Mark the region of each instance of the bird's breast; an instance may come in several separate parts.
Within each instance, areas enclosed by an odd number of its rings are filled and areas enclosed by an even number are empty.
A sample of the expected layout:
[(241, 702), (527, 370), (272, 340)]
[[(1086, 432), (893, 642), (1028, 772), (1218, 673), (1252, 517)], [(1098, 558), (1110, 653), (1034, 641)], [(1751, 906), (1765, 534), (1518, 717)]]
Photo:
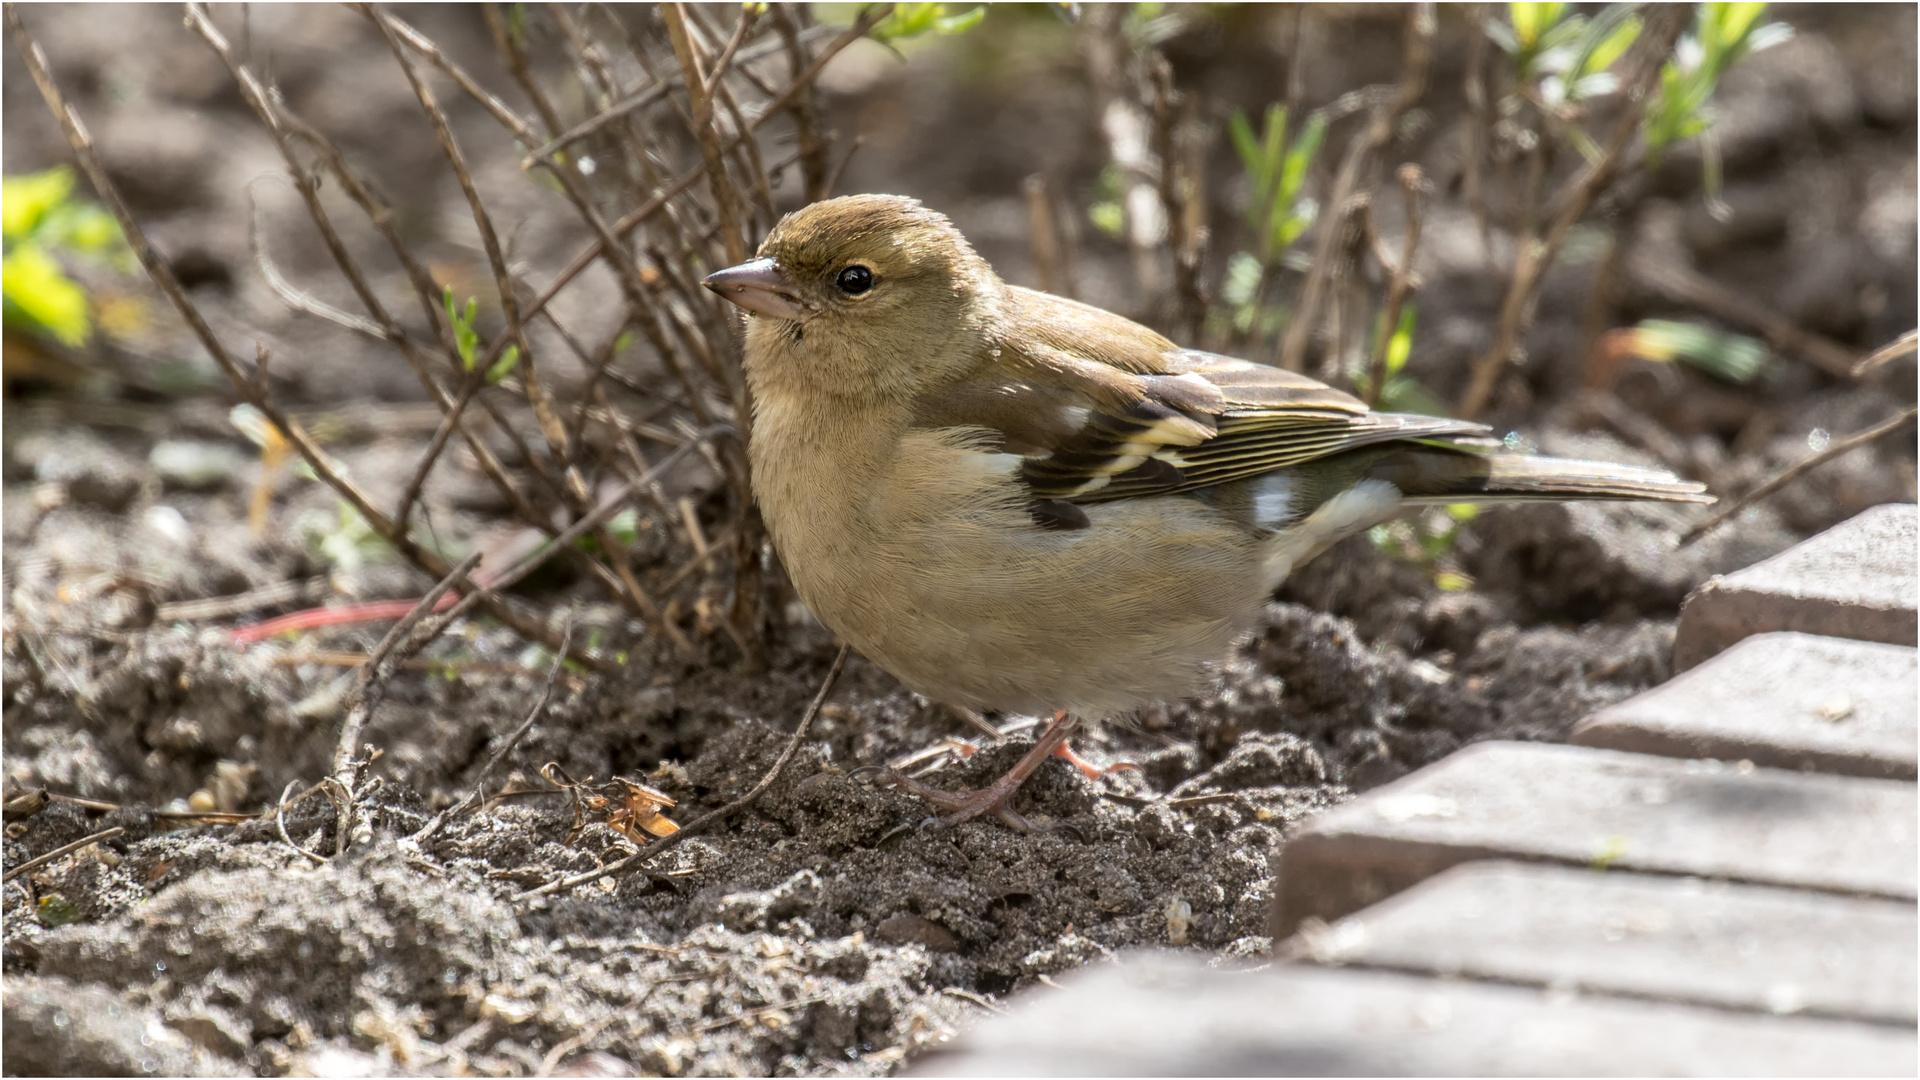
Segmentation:
[(1257, 610), (1261, 597), (1257, 553), (1246, 531), (1194, 499), (1167, 496), (1088, 507), (1090, 527), (1067, 532), (1036, 527), (1014, 455), (983, 451), (968, 428), (893, 429), (881, 443), (872, 432), (838, 439), (832, 430), (776, 408), (759, 413), (754, 433), (754, 479), (771, 535), (797, 591), (816, 617), (914, 690), (954, 705), (1020, 711), (1067, 708), (1102, 716), (1192, 689), (1205, 661), (1217, 659)]

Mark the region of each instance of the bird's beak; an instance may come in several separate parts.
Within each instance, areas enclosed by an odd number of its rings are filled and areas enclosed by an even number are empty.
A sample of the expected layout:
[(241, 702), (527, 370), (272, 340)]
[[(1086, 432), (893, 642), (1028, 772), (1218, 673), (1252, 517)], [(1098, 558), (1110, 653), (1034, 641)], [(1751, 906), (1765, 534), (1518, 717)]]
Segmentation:
[(732, 303), (750, 312), (784, 320), (799, 321), (807, 317), (811, 312), (800, 298), (795, 283), (774, 259), (762, 257), (712, 273), (700, 283)]

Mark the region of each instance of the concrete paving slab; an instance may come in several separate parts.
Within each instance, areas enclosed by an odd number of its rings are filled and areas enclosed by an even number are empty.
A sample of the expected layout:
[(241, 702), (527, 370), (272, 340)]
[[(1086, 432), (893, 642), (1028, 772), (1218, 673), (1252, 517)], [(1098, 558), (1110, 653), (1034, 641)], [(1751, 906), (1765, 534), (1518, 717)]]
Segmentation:
[(1872, 508), (1772, 558), (1737, 572), (1712, 578), (1689, 595), (1681, 610), (1674, 650), (1675, 670), (1687, 670), (1753, 633), (1791, 631), (1911, 646), (1920, 642), (1920, 577), (1917, 573), (1916, 505), (1886, 504)]
[(1146, 953), (1065, 976), (1061, 988), (1037, 987), (1009, 1002), (1010, 1016), (992, 1018), (914, 1065), (910, 1074), (925, 1076), (1541, 1075), (1736, 1076), (1912, 1075), (1920, 1066), (1915, 1033), (1882, 1025), (1744, 1014), (1704, 1008), (1554, 993), (1528, 988), (1291, 964), (1254, 972), (1208, 969), (1191, 957)]
[(1309, 916), (1331, 921), (1389, 896), (1452, 866), (1477, 859), (1504, 858), (1710, 878), (1912, 901), (1920, 880), (1920, 804), (1914, 783), (1830, 776), (1560, 745), (1488, 741), (1320, 814), (1277, 855), (1273, 937), (1284, 938)]
[(1915, 988), (1920, 985), (1920, 910), (1912, 903), (1681, 878), (1486, 860), (1457, 867), (1378, 904), (1283, 942), (1279, 952), (1319, 963), (1488, 980), (1568, 991), (1631, 996), (1782, 1015), (1808, 1015), (1900, 1025), (1911, 1031), (1920, 1020)]
[(1592, 715), (1573, 728), (1573, 744), (1667, 756), (1751, 760), (1755, 765), (1914, 781), (1920, 745), (1920, 649), (1790, 632), (1774, 632), (1751, 636), (1667, 683)]

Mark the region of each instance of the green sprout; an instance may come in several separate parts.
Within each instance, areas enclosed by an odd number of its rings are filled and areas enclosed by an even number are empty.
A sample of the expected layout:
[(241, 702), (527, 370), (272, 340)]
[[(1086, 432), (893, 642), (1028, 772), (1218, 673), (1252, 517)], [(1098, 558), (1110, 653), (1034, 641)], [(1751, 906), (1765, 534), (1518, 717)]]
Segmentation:
[(310, 514), (300, 522), (300, 529), (308, 546), (323, 558), (328, 565), (338, 570), (351, 573), (366, 566), (391, 561), (393, 550), (352, 505), (340, 499), (333, 520), (329, 523), (323, 514)]
[(913, 39), (928, 34), (947, 36), (964, 33), (979, 24), (986, 17), (986, 6), (965, 6), (941, 3), (900, 3), (868, 32), (869, 37), (901, 56), (893, 42)]
[(1119, 238), (1125, 230), (1126, 215), (1122, 200), (1125, 183), (1124, 172), (1118, 164), (1108, 163), (1103, 169), (1097, 181), (1094, 196), (1090, 201), (1088, 212), (1089, 222), (1101, 233), (1111, 238)]
[(1680, 361), (1723, 381), (1738, 384), (1749, 383), (1764, 370), (1770, 351), (1763, 342), (1747, 336), (1725, 332), (1704, 325), (1649, 318), (1629, 330), (1614, 332), (1619, 338), (1606, 344), (1625, 354), (1656, 362)]
[(1324, 142), (1328, 122), (1323, 112), (1312, 112), (1289, 139), (1289, 111), (1281, 104), (1270, 105), (1257, 132), (1246, 115), (1237, 111), (1229, 117), (1229, 133), (1252, 190), (1246, 218), (1255, 238), (1255, 251), (1230, 254), (1220, 292), (1225, 306), (1216, 314), (1243, 338), (1276, 331), (1284, 312), (1262, 306), (1261, 300), (1273, 266), (1289, 260), (1290, 250), (1317, 218), (1318, 204), (1304, 193), (1307, 175)]
[(1179, 33), (1183, 25), (1183, 13), (1178, 10), (1179, 5), (1156, 3), (1134, 3), (1123, 24), (1123, 30), (1135, 51), (1144, 52), (1157, 46)]
[(1376, 548), (1391, 557), (1423, 568), (1428, 572), (1435, 585), (1443, 591), (1463, 591), (1473, 586), (1472, 578), (1457, 568), (1454, 551), (1465, 525), (1478, 516), (1479, 507), (1471, 502), (1430, 507), (1415, 518), (1394, 520), (1369, 528), (1367, 536)]
[(1745, 56), (1781, 43), (1791, 38), (1793, 30), (1782, 22), (1755, 26), (1767, 3), (1707, 3), (1697, 6), (1694, 30), (1677, 45), (1674, 58), (1661, 71), (1661, 90), (1648, 107), (1646, 134), (1649, 157), (1657, 162), (1664, 149), (1682, 139), (1706, 133), (1715, 119), (1708, 101), (1724, 72)]
[[(452, 287), (446, 287), (443, 294), (443, 304), (454, 335), (456, 347), (466, 371), (474, 371), (479, 335), (474, 326), (478, 305), (477, 297), (469, 297), (463, 309), (456, 307)], [(497, 385), (514, 371), (521, 359), (518, 345), (509, 345), (486, 373), (487, 385)]]
[(1276, 103), (1267, 109), (1262, 132), (1257, 137), (1245, 114), (1235, 110), (1229, 120), (1229, 132), (1254, 190), (1247, 217), (1259, 241), (1259, 259), (1267, 264), (1282, 255), (1313, 223), (1319, 210), (1314, 200), (1301, 195), (1306, 176), (1323, 143), (1327, 128), (1327, 118), (1320, 112), (1311, 113), (1291, 142), (1287, 141), (1288, 109)]
[(1515, 77), (1520, 82), (1538, 86), (1545, 104), (1555, 107), (1614, 91), (1618, 80), (1608, 72), (1638, 37), (1643, 24), (1635, 12), (1637, 4), (1619, 3), (1610, 5), (1591, 18), (1574, 13), (1568, 3), (1509, 3), (1508, 8), (1509, 25), (1491, 17), (1484, 26), (1489, 38), (1513, 58)]
[[(1447, 407), (1433, 397), (1415, 380), (1403, 371), (1411, 355), (1416, 318), (1416, 308), (1408, 304), (1403, 310), (1387, 342), (1385, 354), (1385, 376), (1377, 404), (1383, 411), (1408, 412), (1439, 416), (1447, 415)], [(1362, 370), (1354, 373), (1354, 383), (1363, 395), (1371, 391), (1371, 372)], [(1384, 310), (1375, 322), (1375, 342), (1386, 331)]]
[[(1615, 92), (1619, 83), (1611, 69), (1638, 38), (1644, 26), (1636, 11), (1638, 4), (1611, 3), (1591, 18), (1573, 12), (1566, 3), (1509, 3), (1507, 23), (1490, 17), (1485, 24), (1486, 34), (1513, 60), (1515, 84), (1542, 110), (1558, 121), (1557, 128), (1589, 162), (1601, 157), (1601, 150), (1577, 123), (1581, 102)], [(1509, 97), (1507, 107), (1517, 104), (1516, 98)]]
[(9, 324), (21, 323), (70, 347), (82, 346), (92, 335), (93, 317), (87, 292), (65, 274), (56, 253), (87, 258), (128, 269), (131, 257), (116, 221), (101, 206), (73, 197), (74, 176), (70, 168), (58, 167), (43, 172), (0, 179), (0, 235), (4, 240), (4, 259), (0, 266), (0, 294), (4, 294), (4, 316)]

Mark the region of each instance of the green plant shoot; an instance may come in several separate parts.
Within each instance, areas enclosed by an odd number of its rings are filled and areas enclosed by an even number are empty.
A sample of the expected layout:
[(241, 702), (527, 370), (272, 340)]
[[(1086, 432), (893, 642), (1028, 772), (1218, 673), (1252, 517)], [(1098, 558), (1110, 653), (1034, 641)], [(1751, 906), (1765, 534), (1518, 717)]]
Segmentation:
[(9, 323), (22, 324), (73, 348), (83, 344), (91, 337), (93, 319), (86, 290), (66, 276), (56, 254), (91, 258), (125, 270), (132, 260), (116, 222), (102, 207), (73, 197), (74, 177), (70, 169), (59, 167), (35, 174), (5, 177), (0, 183), (0, 236), (4, 236), (4, 260), (0, 267), (0, 294), (4, 294), (4, 314)]
[(963, 33), (977, 25), (984, 19), (987, 11), (985, 6), (963, 7), (944, 3), (900, 3), (868, 32), (869, 37), (900, 55), (893, 43), (929, 34), (952, 35)]
[(1781, 22), (1755, 26), (1767, 3), (1708, 3), (1697, 6), (1694, 29), (1678, 43), (1674, 57), (1662, 70), (1660, 91), (1648, 107), (1645, 135), (1650, 159), (1657, 162), (1663, 151), (1677, 141), (1707, 132), (1714, 118), (1708, 102), (1722, 75), (1741, 59), (1750, 54), (1784, 42), (1792, 36), (1791, 28)]
[[(472, 372), (477, 361), (478, 333), (474, 326), (477, 314), (478, 297), (470, 297), (463, 308), (456, 307), (451, 287), (444, 287), (443, 303), (455, 340), (455, 344), (465, 371)], [(516, 369), (521, 357), (518, 345), (509, 345), (486, 373), (487, 385), (496, 385), (511, 374)]]
[(1317, 216), (1317, 203), (1301, 194), (1308, 172), (1323, 143), (1328, 124), (1323, 113), (1312, 113), (1290, 144), (1287, 139), (1288, 111), (1283, 105), (1270, 105), (1258, 137), (1244, 113), (1236, 111), (1229, 119), (1229, 132), (1254, 190), (1247, 217), (1259, 240), (1261, 262), (1270, 263), (1281, 255), (1310, 227)]

